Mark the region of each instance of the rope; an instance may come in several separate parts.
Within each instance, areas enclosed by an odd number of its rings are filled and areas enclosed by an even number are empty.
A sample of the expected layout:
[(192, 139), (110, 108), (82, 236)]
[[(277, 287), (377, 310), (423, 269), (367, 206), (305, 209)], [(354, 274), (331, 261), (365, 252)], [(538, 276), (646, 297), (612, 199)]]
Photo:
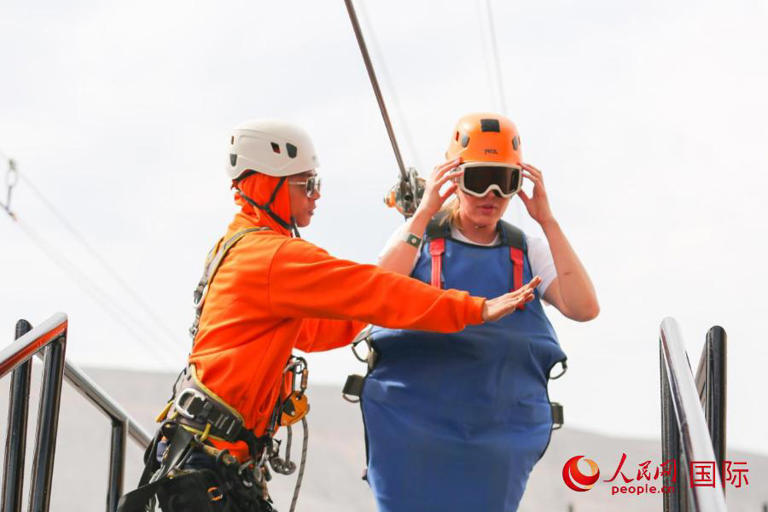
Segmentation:
[(303, 437), (302, 452), (298, 475), (291, 503), (290, 512), (294, 512), (297, 503), (305, 469), (308, 446), (308, 423), (305, 415), (302, 419)]

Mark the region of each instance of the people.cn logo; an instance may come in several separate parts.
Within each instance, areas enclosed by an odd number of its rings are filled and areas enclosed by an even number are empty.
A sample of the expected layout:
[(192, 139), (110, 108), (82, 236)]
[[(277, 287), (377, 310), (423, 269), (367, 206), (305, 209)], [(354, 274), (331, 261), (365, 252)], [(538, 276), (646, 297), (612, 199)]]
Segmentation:
[[(563, 479), (566, 485), (573, 490), (579, 492), (583, 492), (587, 491), (593, 487), (599, 478), (599, 469), (597, 465), (593, 460), (585, 458), (581, 455), (573, 457), (566, 462), (563, 468), (562, 473)], [(590, 465), (591, 475), (586, 475), (582, 473), (578, 466), (578, 461), (583, 458)]]

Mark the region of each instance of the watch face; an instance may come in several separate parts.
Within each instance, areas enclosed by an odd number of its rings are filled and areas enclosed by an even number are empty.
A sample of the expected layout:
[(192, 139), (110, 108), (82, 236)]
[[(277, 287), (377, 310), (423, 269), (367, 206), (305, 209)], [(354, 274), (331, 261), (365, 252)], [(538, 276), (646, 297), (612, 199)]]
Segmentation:
[(408, 233), (404, 238), (403, 240), (408, 244), (413, 246), (417, 248), (420, 246), (421, 242), (421, 238), (411, 233)]

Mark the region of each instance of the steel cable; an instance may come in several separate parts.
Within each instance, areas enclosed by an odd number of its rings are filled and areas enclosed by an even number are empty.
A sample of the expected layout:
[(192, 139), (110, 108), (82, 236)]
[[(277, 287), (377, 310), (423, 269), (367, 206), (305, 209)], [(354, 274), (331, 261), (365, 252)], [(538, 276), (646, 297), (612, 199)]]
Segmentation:
[[(182, 347), (175, 343), (166, 347), (173, 353), (173, 359), (169, 355), (159, 351), (157, 345), (149, 343), (147, 339), (154, 338), (153, 331), (140, 320), (120, 306), (110, 294), (96, 283), (72, 261), (65, 257), (41, 236), (28, 224), (22, 220), (6, 204), (2, 206), (11, 218), (32, 243), (38, 247), (53, 263), (71, 277), (77, 286), (100, 306), (107, 314), (126, 328), (127, 332), (150, 350), (154, 355), (167, 364), (173, 361), (172, 365), (177, 366), (176, 356), (178, 356), (177, 350)], [(117, 272), (87, 241), (84, 236), (75, 229), (59, 211), (34, 185), (27, 177), (18, 172), (12, 161), (4, 152), (0, 151), (0, 157), (9, 163), (9, 172), (13, 171), (38, 197), (45, 206), (52, 212), (68, 231), (105, 269), (153, 319), (169, 339), (175, 339), (169, 329), (165, 327), (154, 312), (120, 276)], [(9, 183), (9, 197), (12, 185)], [(137, 332), (137, 326), (143, 333)]]
[(182, 342), (154, 311), (152, 307), (145, 302), (140, 296), (119, 274), (117, 270), (102, 256), (95, 250), (87, 240), (42, 193), (23, 173), (20, 173), (20, 178), (61, 223), (65, 228), (79, 243), (104, 269), (115, 281), (133, 300), (146, 315), (151, 319), (154, 324), (163, 334), (167, 339), (180, 348), (187, 349), (186, 343)]
[(373, 54), (377, 57), (379, 71), (381, 76), (389, 91), (390, 100), (389, 102), (393, 107), (395, 113), (400, 122), (399, 124), (402, 132), (402, 137), (405, 142), (411, 157), (417, 169), (422, 169), (421, 164), (413, 138), (407, 122), (405, 114), (400, 104), (396, 88), (390, 74), (382, 52), (378, 44), (377, 38), (372, 24), (370, 23), (365, 6), (365, 2), (358, 2), (358, 8), (362, 22), (367, 27), (368, 39), (373, 50)]
[(63, 256), (23, 220), (16, 217), (15, 222), (32, 243), (38, 247), (54, 264), (71, 277), (77, 286), (90, 297), (112, 318), (124, 327), (130, 336), (138, 341), (157, 357), (167, 364), (178, 366), (179, 361), (172, 358), (167, 354), (158, 350), (158, 346), (147, 341), (146, 333), (142, 334), (136, 331), (135, 327), (142, 327), (146, 332), (146, 327), (142, 326), (141, 322), (126, 311), (110, 297), (108, 293), (90, 279), (86, 273), (79, 269), (77, 265), (67, 258)]
[[(486, 69), (488, 77), (488, 83), (492, 99), (497, 102), (501, 114), (508, 115), (505, 91), (503, 83), (503, 76), (501, 70), (494, 19), (491, 0), (485, 0), (485, 12), (483, 13), (480, 4), (476, 3), (478, 17), (481, 27), (487, 24), (488, 33), (488, 37), (484, 38), (483, 48), (486, 53), (485, 57)], [(487, 54), (488, 50), (487, 46), (490, 46), (490, 58)]]
[(398, 166), (401, 176), (403, 180), (407, 179), (407, 173), (387, 109), (370, 56), (367, 47), (352, 0), (344, 0), (362, 58), (364, 62), (380, 111)]

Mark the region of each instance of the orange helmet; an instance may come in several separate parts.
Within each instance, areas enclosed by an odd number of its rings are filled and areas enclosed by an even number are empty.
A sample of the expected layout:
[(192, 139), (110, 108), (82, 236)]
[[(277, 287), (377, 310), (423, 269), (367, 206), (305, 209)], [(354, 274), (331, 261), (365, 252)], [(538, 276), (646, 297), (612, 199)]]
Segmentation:
[(461, 156), (464, 162), (495, 162), (520, 166), (522, 159), (520, 144), (520, 137), (516, 127), (511, 121), (502, 115), (491, 113), (474, 113), (463, 116), (457, 123), (446, 154), (446, 159), (452, 159)]

